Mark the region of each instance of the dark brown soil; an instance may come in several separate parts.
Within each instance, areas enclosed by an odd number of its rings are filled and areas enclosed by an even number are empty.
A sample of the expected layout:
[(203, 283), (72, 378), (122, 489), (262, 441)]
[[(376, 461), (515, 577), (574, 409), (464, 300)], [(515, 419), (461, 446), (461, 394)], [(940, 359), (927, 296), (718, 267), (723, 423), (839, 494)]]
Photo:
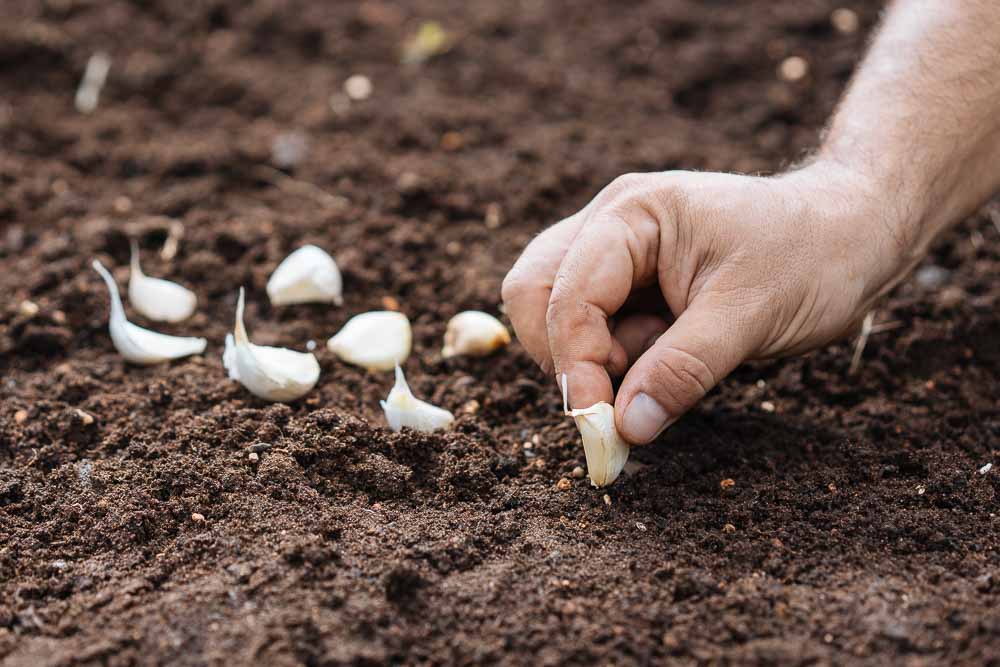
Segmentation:
[[(468, 307), (497, 311), (500, 279), (532, 234), (578, 208), (620, 172), (682, 168), (773, 172), (810, 149), (861, 53), (878, 8), (874, 3), (801, 0), (580, 2), (426, 0), (405, 3), (242, 0), (4, 0), (0, 28), (0, 493), (0, 660), (9, 665), (121, 664), (350, 664), (761, 663), (974, 664), (1000, 661), (999, 470), (976, 472), (994, 458), (1000, 432), (1000, 206), (985, 210), (942, 239), (929, 262), (948, 270), (939, 286), (911, 279), (879, 310), (878, 321), (901, 324), (870, 338), (859, 375), (848, 375), (852, 349), (845, 342), (805, 358), (742, 368), (654, 446), (637, 450), (631, 470), (605, 495), (582, 480), (556, 488), (583, 459), (574, 425), (559, 414), (559, 394), (516, 344), (493, 359), (443, 361), (438, 354), (446, 318)], [(199, 293), (199, 313), (187, 323), (159, 328), (210, 338), (206, 356), (149, 368), (125, 366), (107, 335), (108, 295), (88, 262), (100, 257), (125, 285), (129, 235), (141, 239), (147, 273), (181, 280)], [(446, 435), (391, 434), (377, 405), (392, 381), (339, 363), (321, 345), (350, 315), (381, 307), (390, 296), (415, 322), (415, 353), (405, 365), (414, 390), (462, 415)], [(315, 338), (323, 371), (317, 390), (293, 406), (266, 405), (226, 378), (219, 359), (240, 284), (248, 287), (248, 324), (257, 342), (297, 347)], [(345, 273), (346, 305), (270, 308), (263, 290), (268, 274), (289, 250), (310, 241), (333, 252)], [(439, 21), (455, 39), (451, 49), (421, 65), (400, 65), (400, 47), (425, 19)], [(88, 57), (100, 49), (113, 56), (98, 112), (78, 115), (72, 98)], [(306, 137), (308, 152), (294, 168), (272, 169), (272, 142), (291, 131)], [(372, 98), (331, 112), (329, 97), (355, 72), (374, 81)], [(780, 80), (775, 69), (788, 54), (806, 57), (811, 73), (796, 84)], [(841, 4), (858, 10), (862, 30), (844, 35), (831, 28), (830, 11)], [(186, 231), (173, 261), (158, 258), (171, 217)]]

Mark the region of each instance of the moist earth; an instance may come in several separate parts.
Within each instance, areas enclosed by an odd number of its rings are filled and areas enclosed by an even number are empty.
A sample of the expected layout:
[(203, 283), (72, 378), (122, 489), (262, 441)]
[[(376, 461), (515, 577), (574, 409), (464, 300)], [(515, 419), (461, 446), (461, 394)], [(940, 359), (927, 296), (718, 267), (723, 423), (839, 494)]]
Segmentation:
[[(5, 0), (0, 31), (0, 516), (0, 659), (5, 665), (290, 664), (975, 664), (1000, 661), (999, 469), (989, 470), (1000, 433), (1000, 206), (991, 204), (940, 239), (924, 266), (877, 307), (876, 324), (853, 374), (851, 341), (803, 358), (748, 364), (651, 446), (636, 449), (626, 474), (606, 492), (571, 474), (585, 460), (573, 422), (561, 416), (558, 390), (516, 343), (490, 359), (440, 357), (447, 318), (466, 308), (499, 313), (499, 284), (520, 250), (539, 230), (582, 207), (600, 188), (621, 173), (684, 168), (771, 174), (807, 156), (862, 53), (880, 3), (816, 0), (459, 1), (367, 2)], [(126, 366), (107, 336), (108, 294), (89, 262), (98, 257), (126, 285), (129, 238), (139, 239), (146, 273), (179, 281), (198, 293), (199, 309), (191, 320), (156, 329), (210, 339), (205, 355), (154, 367)], [(414, 353), (404, 367), (415, 394), (455, 411), (458, 422), (447, 434), (390, 433), (378, 405), (392, 384), (392, 373), (368, 373), (335, 360), (323, 344), (351, 315), (388, 307), (403, 310), (414, 323)], [(248, 289), (247, 324), (256, 343), (302, 348), (314, 339), (323, 372), (315, 391), (291, 405), (266, 404), (226, 378), (220, 356), (240, 285)], [(264, 288), (269, 273), (288, 252), (307, 242), (329, 249), (344, 272), (345, 304), (270, 307)], [(72, 100), (88, 59), (101, 50), (111, 57), (110, 75), (94, 114), (77, 113)], [(431, 20), (446, 30), (446, 45), (420, 62), (401, 63), (403, 45)], [(348, 99), (342, 85), (354, 73), (370, 77), (369, 98)], [(789, 55), (806, 59), (808, 74), (788, 82), (777, 71)], [(831, 11), (852, 8), (861, 25), (851, 33), (833, 27)]]

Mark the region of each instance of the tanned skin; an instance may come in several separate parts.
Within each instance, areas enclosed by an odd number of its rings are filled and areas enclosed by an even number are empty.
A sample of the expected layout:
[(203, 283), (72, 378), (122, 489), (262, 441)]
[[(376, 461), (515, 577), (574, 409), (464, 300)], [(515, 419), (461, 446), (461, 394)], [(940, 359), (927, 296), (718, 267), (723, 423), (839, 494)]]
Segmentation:
[[(1000, 187), (1000, 3), (993, 0), (898, 0), (890, 6), (869, 51), (831, 121), (821, 147), (805, 165), (770, 178), (677, 171), (619, 176), (582, 210), (548, 229), (530, 243), (503, 283), (503, 301), (521, 343), (547, 373), (567, 374), (573, 407), (587, 407), (599, 401), (614, 402), (617, 428), (635, 445), (652, 441), (744, 360), (786, 356), (809, 351), (850, 334), (875, 303), (916, 265), (938, 233), (975, 211)], [(611, 378), (624, 376), (616, 398)]]

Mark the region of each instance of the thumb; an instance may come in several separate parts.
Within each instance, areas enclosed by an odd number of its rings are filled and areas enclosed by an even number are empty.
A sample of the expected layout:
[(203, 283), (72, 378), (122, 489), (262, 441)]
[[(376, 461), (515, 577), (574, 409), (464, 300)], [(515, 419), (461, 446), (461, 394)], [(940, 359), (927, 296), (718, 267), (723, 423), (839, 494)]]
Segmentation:
[(642, 444), (650, 442), (688, 410), (724, 377), (749, 356), (754, 346), (754, 337), (748, 327), (741, 323), (734, 308), (706, 303), (700, 305), (693, 302), (670, 327), (635, 363), (624, 378), (615, 403), (616, 424), (621, 435), (631, 443)]

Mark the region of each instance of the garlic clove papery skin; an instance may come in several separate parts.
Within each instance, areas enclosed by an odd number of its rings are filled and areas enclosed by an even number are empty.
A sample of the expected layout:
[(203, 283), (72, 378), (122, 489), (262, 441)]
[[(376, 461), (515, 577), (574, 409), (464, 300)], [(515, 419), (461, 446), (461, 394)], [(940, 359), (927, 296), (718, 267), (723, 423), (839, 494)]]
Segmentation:
[(507, 329), (496, 317), (481, 311), (464, 311), (454, 316), (447, 325), (442, 352), (444, 358), (460, 355), (485, 356), (508, 344), (511, 338)]
[(570, 410), (569, 406), (567, 374), (563, 373), (561, 377), (561, 385), (564, 413), (568, 416), (573, 417), (581, 436), (586, 458), (588, 474), (594, 487), (600, 488), (612, 484), (620, 475), (628, 459), (630, 447), (619, 435), (616, 428), (614, 414), (614, 407), (609, 403), (602, 401), (584, 409)]
[(238, 381), (255, 396), (272, 402), (288, 402), (296, 400), (310, 391), (318, 381), (320, 367), (314, 355), (283, 348), (253, 345), (250, 341), (243, 321), (245, 299), (242, 287), (238, 299), (234, 333), (227, 335), (223, 363), (230, 378)]
[(133, 308), (147, 318), (155, 321), (178, 322), (190, 317), (197, 305), (197, 297), (193, 292), (174, 282), (147, 276), (141, 270), (138, 245), (133, 241), (131, 255), (131, 267), (128, 291), (129, 300)]
[(391, 430), (398, 432), (404, 427), (408, 427), (418, 431), (427, 432), (448, 428), (454, 421), (454, 415), (447, 410), (430, 404), (414, 397), (405, 379), (402, 369), (397, 365), (395, 369), (395, 383), (386, 400), (380, 402)]
[(105, 282), (110, 294), (111, 306), (109, 329), (113, 344), (120, 354), (129, 362), (141, 365), (153, 364), (203, 353), (208, 342), (203, 338), (169, 336), (134, 325), (127, 320), (118, 288), (111, 274), (97, 259), (91, 264)]
[(613, 483), (621, 473), (629, 457), (630, 448), (620, 437), (615, 426), (614, 407), (606, 402), (600, 402), (588, 408), (569, 411), (581, 434), (589, 476), (594, 487), (604, 487)]
[(277, 306), (313, 302), (322, 302), (342, 305), (342, 276), (334, 259), (325, 251), (314, 245), (306, 245), (294, 251), (281, 262), (268, 280), (266, 290), (272, 304)]
[(339, 332), (328, 340), (327, 347), (342, 360), (369, 370), (382, 371), (391, 370), (406, 360), (410, 354), (412, 343), (412, 332), (408, 318), (402, 313), (394, 311), (373, 311), (358, 315), (350, 319)]

